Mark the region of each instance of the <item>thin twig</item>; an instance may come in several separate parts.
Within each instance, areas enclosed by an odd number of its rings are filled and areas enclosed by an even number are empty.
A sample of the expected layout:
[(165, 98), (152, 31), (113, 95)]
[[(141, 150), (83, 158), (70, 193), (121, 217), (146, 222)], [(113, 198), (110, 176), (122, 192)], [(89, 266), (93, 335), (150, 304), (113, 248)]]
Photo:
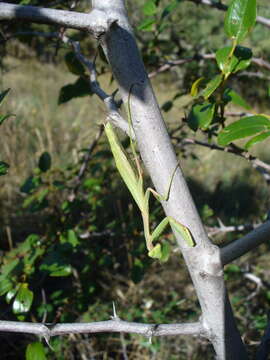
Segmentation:
[[(150, 78), (154, 77), (160, 73), (170, 70), (175, 67), (181, 65), (195, 61), (196, 62), (200, 61), (201, 60), (215, 60), (215, 54), (213, 53), (210, 53), (206, 54), (196, 54), (193, 56), (182, 59), (166, 61), (164, 64), (160, 65), (160, 67), (149, 74)], [(261, 58), (255, 58), (255, 57), (251, 59), (251, 62), (256, 65), (267, 70), (270, 70), (270, 63)]]
[(75, 184), (70, 195), (70, 200), (74, 199), (76, 195), (81, 184), (83, 178), (84, 178), (88, 164), (92, 156), (93, 151), (94, 151), (97, 146), (102, 135), (104, 130), (104, 126), (100, 126), (98, 131), (94, 139), (94, 140), (90, 145), (87, 151), (84, 156), (81, 167), (75, 180)]
[(264, 178), (268, 182), (269, 180), (267, 174), (270, 174), (270, 164), (266, 163), (252, 155), (248, 152), (242, 149), (237, 147), (233, 144), (224, 147), (214, 144), (210, 144), (206, 142), (200, 141), (195, 139), (185, 138), (179, 143), (175, 145), (178, 147), (183, 147), (187, 145), (199, 145), (205, 147), (207, 147), (213, 150), (216, 150), (231, 153), (235, 155), (239, 156), (251, 162), (252, 166), (257, 170), (258, 170), (263, 173)]
[(118, 106), (114, 99), (114, 95), (109, 95), (101, 88), (99, 82), (98, 84), (97, 77), (95, 67), (95, 62), (85, 58), (81, 53), (80, 46), (79, 42), (70, 41), (74, 49), (76, 55), (79, 61), (88, 69), (90, 76), (90, 85), (91, 91), (97, 95), (104, 103), (108, 111), (108, 115), (107, 120), (112, 122), (115, 126), (119, 128), (123, 131), (129, 136), (133, 138), (135, 137), (133, 130), (129, 128), (128, 122), (121, 116), (119, 111)]
[(250, 231), (256, 228), (262, 224), (251, 224), (233, 225), (227, 226), (223, 224), (223, 222), (219, 219), (217, 219), (219, 224), (219, 226), (211, 227), (207, 227), (206, 225), (207, 234), (208, 232), (209, 236), (213, 236), (217, 234), (222, 233), (237, 232)]

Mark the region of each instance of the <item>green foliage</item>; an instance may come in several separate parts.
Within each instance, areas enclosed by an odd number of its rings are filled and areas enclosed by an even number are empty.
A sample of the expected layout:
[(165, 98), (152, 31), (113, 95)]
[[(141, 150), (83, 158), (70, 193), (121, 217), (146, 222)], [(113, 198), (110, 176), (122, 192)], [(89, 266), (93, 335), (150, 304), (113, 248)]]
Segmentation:
[(157, 35), (162, 33), (164, 29), (168, 26), (168, 23), (165, 21), (167, 17), (173, 13), (173, 12), (178, 6), (181, 0), (175, 0), (169, 1), (169, 4), (164, 7), (160, 4), (162, 3), (158, 0), (148, 0), (144, 5), (142, 10), (145, 17), (143, 21), (139, 25), (137, 28), (141, 31), (155, 31)]
[(223, 80), (223, 76), (220, 74), (218, 75), (216, 75), (213, 79), (209, 81), (206, 87), (202, 92), (202, 96), (207, 100), (214, 92), (220, 85), (221, 84)]
[(223, 97), (224, 102), (227, 103), (231, 102), (236, 105), (241, 107), (247, 110), (251, 110), (251, 106), (238, 94), (232, 89), (231, 88), (227, 88), (224, 92)]
[(30, 344), (29, 344), (26, 349), (26, 360), (46, 360), (47, 358), (46, 356), (44, 347), (42, 343), (40, 342), (34, 342)]
[(201, 104), (197, 104), (193, 105), (188, 117), (187, 121), (189, 126), (192, 130), (197, 131), (199, 128), (203, 129), (207, 129), (210, 125), (214, 116), (215, 112), (215, 104), (213, 103), (205, 102)]
[[(238, 139), (244, 138), (250, 136), (260, 133), (260, 135), (264, 134), (263, 138), (257, 138), (256, 143), (263, 140), (269, 136), (270, 126), (270, 120), (268, 117), (261, 115), (256, 115), (254, 116), (245, 117), (231, 124), (226, 127), (219, 133), (218, 138), (218, 143), (223, 146), (224, 146)], [(245, 146), (249, 147), (255, 143), (249, 141)]]
[(225, 31), (227, 35), (238, 43), (242, 42), (256, 22), (256, 0), (232, 0), (225, 17)]
[[(118, 224), (120, 220), (116, 221), (114, 209), (110, 206), (112, 199), (104, 194), (113, 193), (119, 187), (114, 178), (114, 173), (111, 168), (111, 161), (106, 160), (107, 152), (101, 147), (95, 154), (88, 166), (91, 171), (81, 182), (78, 192), (73, 193), (76, 185), (76, 177), (81, 164), (71, 164), (63, 169), (54, 168), (52, 156), (47, 152), (43, 153), (38, 160), (38, 166), (30, 177), (22, 184), (21, 191), (26, 195), (23, 205), (24, 211), (38, 217), (42, 225), (39, 233), (31, 234), (6, 253), (0, 269), (0, 295), (5, 295), (6, 302), (11, 305), (10, 310), (20, 321), (32, 315), (41, 320), (46, 312), (48, 321), (52, 321), (58, 307), (69, 303), (69, 307), (61, 316), (61, 321), (74, 319), (73, 313), (86, 311), (89, 304), (89, 297), (99, 293), (101, 283), (106, 281), (104, 276), (107, 271), (113, 272), (115, 264), (119, 264), (134, 282), (140, 282), (148, 265), (141, 234), (135, 244), (128, 244), (132, 257), (127, 264), (127, 256), (125, 248), (121, 243), (123, 236), (122, 231)], [(47, 288), (48, 304), (41, 302), (39, 290), (41, 286)], [(137, 222), (126, 220), (127, 229), (132, 229)], [(117, 242), (119, 250), (115, 251)], [(126, 221), (122, 216), (121, 221)], [(78, 280), (81, 285), (78, 288)]]
[(2, 161), (0, 161), (0, 176), (5, 175), (7, 174), (9, 166), (8, 164)]
[(250, 65), (252, 57), (252, 51), (248, 48), (240, 46), (236, 46), (232, 54), (232, 52), (233, 48), (229, 46), (219, 49), (216, 53), (216, 60), (219, 68), (226, 77), (230, 75), (231, 73), (235, 73), (241, 70), (245, 69)]

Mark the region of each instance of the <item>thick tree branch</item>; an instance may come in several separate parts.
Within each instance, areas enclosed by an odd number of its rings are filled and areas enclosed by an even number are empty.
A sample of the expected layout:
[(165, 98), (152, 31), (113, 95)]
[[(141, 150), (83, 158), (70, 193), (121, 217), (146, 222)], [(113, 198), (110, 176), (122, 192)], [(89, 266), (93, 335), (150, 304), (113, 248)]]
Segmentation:
[(245, 254), (249, 251), (255, 248), (264, 242), (269, 241), (270, 237), (270, 221), (267, 222), (258, 227), (248, 234), (241, 238), (229, 244), (221, 249), (221, 260), (224, 266), (225, 265)]
[(111, 332), (134, 333), (143, 335), (150, 338), (156, 336), (194, 335), (201, 336), (206, 336), (206, 331), (200, 322), (181, 324), (144, 324), (124, 321), (116, 317), (111, 320), (91, 323), (79, 323), (53, 324), (39, 324), (26, 322), (6, 321), (0, 321), (0, 332), (9, 332), (33, 334), (44, 337), (48, 341), (50, 337), (60, 335), (84, 333), (98, 333)]
[(16, 5), (5, 3), (0, 3), (0, 20), (21, 20), (45, 24), (50, 24), (63, 26), (69, 28), (88, 31), (92, 33), (97, 37), (106, 32), (111, 25), (117, 20), (116, 18), (108, 17), (100, 10), (93, 10), (88, 14), (76, 12), (31, 6)]

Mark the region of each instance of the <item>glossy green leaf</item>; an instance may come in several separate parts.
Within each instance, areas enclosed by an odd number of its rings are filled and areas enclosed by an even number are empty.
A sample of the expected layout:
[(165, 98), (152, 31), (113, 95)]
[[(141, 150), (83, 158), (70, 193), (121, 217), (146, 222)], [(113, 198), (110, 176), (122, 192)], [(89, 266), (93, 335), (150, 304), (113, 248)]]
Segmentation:
[(231, 102), (248, 110), (252, 109), (251, 108), (251, 106), (238, 94), (233, 90), (229, 88), (227, 88), (224, 93), (223, 97), (226, 102)]
[(67, 102), (74, 98), (81, 97), (89, 95), (93, 95), (92, 94), (88, 80), (84, 79), (85, 78), (80, 77), (75, 83), (66, 85), (60, 89), (59, 97), (58, 100), (58, 104), (62, 104)]
[(224, 146), (235, 140), (251, 136), (264, 131), (268, 131), (270, 128), (270, 120), (266, 117), (262, 115), (256, 115), (254, 116), (246, 117), (239, 120), (231, 124), (226, 127), (219, 133), (218, 137), (218, 141), (219, 145)]
[(267, 131), (252, 138), (245, 144), (245, 148), (248, 149), (254, 145), (263, 141), (269, 137), (270, 137), (270, 131)]
[(16, 287), (8, 291), (6, 295), (6, 303), (7, 301), (8, 305), (15, 296), (19, 288), (19, 285), (16, 286)]
[(0, 161), (0, 176), (5, 175), (8, 173), (9, 165), (6, 163), (2, 161)]
[(45, 172), (49, 170), (51, 166), (51, 157), (49, 153), (47, 152), (43, 152), (39, 159), (39, 163), (38, 164), (39, 169), (43, 172)]
[(28, 345), (26, 349), (26, 360), (46, 360), (45, 348), (41, 342), (35, 342)]
[(256, 21), (256, 0), (232, 0), (226, 14), (225, 19), (225, 31), (227, 35), (231, 38), (235, 39), (238, 43), (243, 40), (254, 25)]
[(207, 129), (210, 124), (211, 124), (215, 111), (215, 104), (209, 103), (210, 102), (205, 102), (202, 104), (197, 104), (193, 105), (188, 117), (187, 121), (190, 128), (195, 131), (199, 128), (203, 129)]
[(18, 314), (25, 313), (29, 311), (31, 307), (33, 299), (33, 293), (30, 289), (29, 291), (28, 284), (26, 283), (22, 283), (20, 286), (12, 306), (14, 314)]
[(0, 94), (0, 104), (1, 104), (8, 93), (9, 93), (10, 89), (10, 88), (6, 90), (1, 93)]
[(151, 17), (152, 18), (147, 18), (147, 19), (141, 22), (137, 28), (138, 30), (143, 31), (151, 31), (153, 30), (153, 26), (156, 22), (156, 19)]
[(146, 1), (143, 7), (143, 11), (144, 15), (149, 16), (151, 16), (157, 13), (158, 9), (156, 5), (155, 0), (149, 0), (147, 1)]
[(211, 80), (207, 83), (206, 87), (202, 92), (202, 96), (206, 99), (208, 99), (214, 92), (219, 86), (222, 82), (223, 78), (223, 76), (224, 75), (220, 74), (218, 75), (217, 75)]
[(75, 53), (73, 52), (68, 52), (65, 56), (65, 62), (70, 72), (76, 75), (83, 76), (85, 72), (84, 66), (81, 63), (77, 58)]
[(232, 56), (230, 58), (230, 52), (231, 54), (232, 47), (228, 46), (220, 49), (216, 52), (216, 58), (217, 64), (219, 68), (222, 72), (223, 74), (227, 75), (231, 73), (235, 73), (238, 71), (246, 69), (250, 64), (251, 62), (252, 57), (252, 53), (251, 49), (245, 47), (239, 46), (236, 47)]

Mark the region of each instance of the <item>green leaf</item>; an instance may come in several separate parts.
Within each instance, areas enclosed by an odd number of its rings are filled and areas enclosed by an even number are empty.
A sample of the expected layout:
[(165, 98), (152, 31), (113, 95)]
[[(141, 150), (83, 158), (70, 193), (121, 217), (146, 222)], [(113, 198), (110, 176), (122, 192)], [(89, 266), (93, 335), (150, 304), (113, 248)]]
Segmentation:
[(265, 132), (256, 136), (251, 139), (245, 144), (245, 148), (248, 149), (252, 146), (258, 143), (263, 141), (269, 137), (270, 137), (270, 131), (266, 131), (268, 132)]
[(92, 94), (88, 80), (84, 79), (85, 78), (80, 77), (75, 83), (66, 85), (60, 89), (59, 97), (58, 99), (58, 103), (59, 105), (65, 103), (69, 101), (73, 98), (86, 96), (88, 95), (92, 95)]
[(242, 41), (254, 25), (256, 21), (256, 0), (232, 0), (232, 1), (227, 11), (225, 18), (225, 32), (230, 38), (235, 39), (238, 43)]
[(75, 247), (80, 243), (76, 234), (73, 230), (69, 229), (71, 230), (66, 231), (68, 232), (64, 234), (61, 234), (60, 239), (61, 243), (68, 243)]
[(218, 138), (218, 145), (225, 146), (231, 142), (239, 139), (254, 135), (261, 132), (266, 131), (270, 129), (270, 120), (266, 117), (262, 115), (254, 115), (256, 116), (245, 117), (231, 124), (226, 127), (219, 133)]
[(149, 16), (151, 16), (157, 13), (158, 9), (156, 5), (155, 0), (149, 0), (146, 2), (145, 3), (143, 7), (143, 11), (144, 15)]
[(198, 95), (198, 90), (199, 86), (204, 79), (204, 77), (201, 77), (199, 78), (193, 82), (192, 87), (191, 85), (190, 95), (194, 97)]
[(53, 271), (52, 272), (52, 267), (51, 267), (50, 271), (51, 269), (50, 276), (53, 277), (63, 277), (70, 276), (72, 272), (72, 269), (70, 265), (67, 265), (59, 267)]
[(28, 177), (22, 186), (21, 185), (20, 191), (24, 193), (29, 194), (33, 192), (36, 188), (38, 188), (41, 182), (39, 177), (29, 176), (31, 177)]
[(230, 101), (236, 105), (240, 106), (248, 110), (252, 109), (251, 108), (251, 106), (238, 94), (233, 90), (229, 88), (227, 88), (224, 93), (223, 95), (224, 99), (226, 102), (230, 102)]
[(1, 296), (8, 292), (12, 289), (13, 285), (11, 281), (7, 278), (3, 277), (5, 276), (0, 276), (0, 296)]
[(208, 99), (218, 87), (222, 82), (223, 80), (223, 76), (222, 74), (218, 74), (220, 75), (216, 75), (212, 80), (210, 80), (206, 86), (206, 87), (202, 92), (202, 96), (206, 99)]
[(214, 115), (215, 111), (215, 104), (209, 103), (210, 102), (205, 102), (202, 104), (197, 104), (193, 105), (188, 117), (187, 121), (189, 126), (192, 130), (197, 131), (199, 127), (200, 128), (203, 129), (207, 129), (209, 125), (210, 125)]
[(73, 52), (68, 52), (65, 56), (65, 62), (70, 72), (76, 75), (83, 76), (85, 72), (84, 66), (81, 63), (77, 58), (75, 53)]
[(175, 10), (177, 6), (178, 6), (181, 1), (182, 0), (172, 0), (170, 4), (165, 7), (161, 15), (161, 19), (163, 19), (169, 15), (170, 15), (173, 10)]
[(21, 261), (17, 258), (15, 258), (15, 259), (8, 262), (4, 264), (1, 268), (1, 272), (3, 276), (7, 277), (11, 272), (17, 268), (20, 262)]
[(51, 166), (51, 157), (49, 153), (47, 152), (43, 152), (39, 159), (39, 163), (38, 164), (39, 169), (43, 172), (45, 172), (49, 170)]
[(3, 122), (7, 119), (12, 116), (16, 116), (13, 114), (7, 114), (5, 115), (0, 115), (0, 124), (1, 126)]
[(22, 283), (20, 286), (12, 306), (14, 314), (18, 314), (25, 313), (29, 311), (31, 307), (33, 299), (33, 293), (32, 291), (28, 289), (28, 284), (26, 283)]
[(0, 104), (1, 104), (8, 93), (9, 93), (10, 89), (10, 88), (6, 90), (1, 93), (0, 94)]
[(238, 71), (245, 69), (250, 65), (252, 57), (252, 53), (251, 49), (241, 46), (236, 46), (236, 47), (232, 56), (230, 58), (230, 52), (231, 54), (232, 47), (228, 46), (220, 49), (216, 52), (216, 58), (217, 64), (222, 73), (227, 76), (231, 73), (235, 73)]
[(168, 101), (164, 103), (161, 108), (164, 112), (167, 112), (172, 109), (173, 105), (173, 102), (172, 101)]
[(28, 345), (26, 349), (26, 360), (46, 360), (45, 348), (41, 342), (35, 342)]
[(151, 17), (152, 18), (149, 18), (141, 22), (137, 28), (138, 30), (143, 31), (152, 31), (153, 27), (153, 25), (157, 22), (156, 19)]
[(2, 161), (0, 161), (0, 176), (5, 175), (8, 173), (9, 165), (6, 163)]
[(9, 305), (10, 302), (15, 296), (18, 290), (19, 286), (18, 284), (16, 287), (8, 291), (6, 295), (6, 301)]
[(64, 257), (60, 254), (58, 249), (54, 249), (54, 250), (50, 252), (44, 260), (40, 267), (40, 270), (43, 271), (49, 272), (49, 275), (53, 277), (62, 277), (68, 276), (71, 274), (72, 270), (71, 265), (67, 263)]

